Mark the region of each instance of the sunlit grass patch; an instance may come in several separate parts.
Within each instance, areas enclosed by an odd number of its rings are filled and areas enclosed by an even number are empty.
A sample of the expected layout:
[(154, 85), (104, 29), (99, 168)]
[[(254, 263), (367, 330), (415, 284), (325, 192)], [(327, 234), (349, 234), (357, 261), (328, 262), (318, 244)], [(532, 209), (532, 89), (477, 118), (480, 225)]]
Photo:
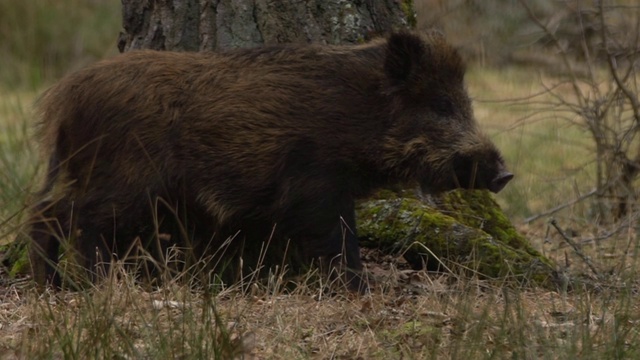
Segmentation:
[(37, 175), (40, 162), (38, 158), (37, 146), (33, 139), (32, 103), (34, 98), (34, 93), (8, 93), (0, 91), (0, 205), (0, 244), (10, 241), (20, 225), (23, 218), (25, 203), (38, 184)]
[[(581, 127), (576, 125), (563, 109), (551, 106), (549, 95), (544, 94), (546, 85), (555, 81), (530, 69), (508, 67), (501, 69), (474, 67), (469, 74), (468, 81), (471, 95), (474, 99), (476, 117), (503, 153), (509, 167), (516, 175), (513, 181), (497, 196), (505, 210), (515, 218), (522, 219), (570, 202), (593, 189), (595, 166), (593, 152), (593, 140)], [(571, 211), (582, 211), (583, 209), (573, 207)]]
[(0, 6), (0, 45), (0, 86), (7, 88), (37, 89), (44, 83), (53, 81), (69, 70), (97, 60), (110, 53), (117, 52), (115, 46), (121, 21), (120, 2), (108, 0), (87, 1), (83, 0), (37, 0), (21, 1), (1, 0)]

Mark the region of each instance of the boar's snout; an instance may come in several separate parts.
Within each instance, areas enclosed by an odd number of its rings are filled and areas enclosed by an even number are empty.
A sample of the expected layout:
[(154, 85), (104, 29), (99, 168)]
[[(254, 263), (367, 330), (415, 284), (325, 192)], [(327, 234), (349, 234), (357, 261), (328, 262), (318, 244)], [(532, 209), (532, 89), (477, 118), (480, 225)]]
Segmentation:
[(503, 160), (498, 151), (492, 146), (488, 146), (481, 151), (477, 151), (470, 155), (464, 155), (458, 154), (453, 161), (453, 171), (451, 184), (450, 188), (483, 189), (487, 189), (494, 193), (498, 193), (513, 179), (514, 175), (507, 170)]
[(502, 171), (491, 181), (488, 187), (488, 188), (491, 192), (496, 193), (500, 192), (514, 176), (515, 175), (507, 171)]

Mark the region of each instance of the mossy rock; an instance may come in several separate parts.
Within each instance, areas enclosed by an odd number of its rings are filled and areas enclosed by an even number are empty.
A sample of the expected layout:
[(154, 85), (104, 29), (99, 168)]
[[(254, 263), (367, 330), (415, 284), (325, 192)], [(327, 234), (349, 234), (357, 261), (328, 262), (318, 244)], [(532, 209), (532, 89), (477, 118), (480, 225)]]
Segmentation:
[(455, 272), (462, 270), (476, 272), (484, 277), (515, 280), (519, 283), (533, 283), (539, 285), (552, 285), (554, 276), (554, 263), (535, 250), (527, 240), (517, 232), (488, 191), (474, 190), (459, 190), (433, 197), (426, 201), (408, 193), (385, 192), (377, 194), (376, 199), (358, 204), (358, 227), (361, 244), (365, 247), (375, 248), (391, 254), (402, 254), (409, 264), (416, 269), (425, 267), (430, 270), (450, 269)]

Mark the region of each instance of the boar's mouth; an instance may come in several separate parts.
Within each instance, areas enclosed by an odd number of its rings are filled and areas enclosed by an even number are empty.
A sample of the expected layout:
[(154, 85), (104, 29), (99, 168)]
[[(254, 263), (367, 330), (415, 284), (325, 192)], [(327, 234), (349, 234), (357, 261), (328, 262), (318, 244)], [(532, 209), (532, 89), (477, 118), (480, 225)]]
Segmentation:
[(514, 174), (506, 170), (504, 162), (498, 153), (488, 155), (484, 160), (479, 160), (475, 157), (467, 156), (456, 156), (452, 164), (453, 168), (451, 174), (450, 181), (440, 186), (430, 186), (426, 183), (423, 187), (423, 191), (428, 190), (434, 191), (451, 190), (456, 188), (475, 189), (487, 189), (495, 194), (499, 192), (513, 179)]

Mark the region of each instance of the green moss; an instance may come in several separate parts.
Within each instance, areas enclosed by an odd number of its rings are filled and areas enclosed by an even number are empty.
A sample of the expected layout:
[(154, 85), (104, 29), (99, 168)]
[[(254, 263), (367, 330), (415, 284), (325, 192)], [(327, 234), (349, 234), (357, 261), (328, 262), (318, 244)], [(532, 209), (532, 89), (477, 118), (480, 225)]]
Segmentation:
[(400, 325), (396, 328), (392, 330), (385, 330), (380, 333), (381, 336), (390, 340), (398, 341), (403, 340), (408, 337), (420, 337), (436, 335), (440, 335), (440, 330), (432, 326), (428, 325), (416, 320), (413, 320)]
[(445, 193), (436, 198), (437, 207), (460, 222), (468, 226), (480, 229), (491, 236), (498, 241), (512, 247), (524, 250), (534, 256), (540, 256), (540, 253), (532, 247), (528, 241), (520, 234), (517, 231), (495, 201), (489, 191), (485, 190), (458, 190)]
[(417, 17), (416, 13), (414, 9), (413, 0), (405, 0), (400, 2), (400, 4), (401, 8), (405, 15), (409, 28), (414, 29), (416, 28), (417, 22)]
[(425, 207), (417, 199), (403, 198), (395, 198), (370, 201), (361, 205), (359, 213), (359, 225), (361, 242), (366, 246), (380, 248), (386, 251), (397, 251), (405, 248), (414, 242), (421, 242), (425, 234), (421, 231), (415, 231), (420, 228), (420, 224), (424, 224), (429, 228), (434, 241), (443, 239), (438, 239), (439, 229), (448, 229), (455, 223), (454, 219), (432, 211), (425, 211)]
[(424, 265), (433, 270), (439, 269), (444, 265), (449, 268), (457, 266), (461, 269), (470, 269), (490, 278), (500, 278), (509, 277), (522, 282), (547, 283), (552, 274), (553, 264), (532, 247), (527, 240), (516, 231), (489, 193), (482, 191), (454, 191), (435, 199), (434, 204), (430, 205), (414, 197), (400, 197), (395, 193), (384, 198), (363, 203), (358, 207), (359, 235), (363, 246), (381, 249), (386, 252), (402, 254), (413, 268), (420, 268)]
[(411, 350), (428, 348), (437, 349), (442, 340), (442, 330), (437, 327), (418, 320), (412, 320), (407, 322), (400, 324), (395, 328), (384, 329), (376, 333), (376, 336), (391, 349), (394, 349), (393, 358), (414, 358), (415, 354)]
[(27, 274), (29, 271), (29, 261), (26, 250), (10, 268), (9, 274), (11, 278), (14, 278), (19, 275)]
[(4, 254), (2, 258), (2, 262), (9, 270), (9, 274), (12, 279), (19, 275), (29, 273), (29, 261), (26, 241), (16, 240), (11, 243), (0, 247), (0, 251)]

